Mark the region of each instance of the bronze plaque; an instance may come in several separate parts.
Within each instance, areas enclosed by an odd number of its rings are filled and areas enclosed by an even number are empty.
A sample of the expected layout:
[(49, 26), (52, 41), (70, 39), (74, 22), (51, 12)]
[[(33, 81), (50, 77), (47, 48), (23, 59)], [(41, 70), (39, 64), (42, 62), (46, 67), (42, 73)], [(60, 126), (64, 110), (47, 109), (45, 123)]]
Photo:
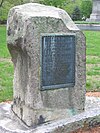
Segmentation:
[(54, 35), (50, 34), (52, 35), (44, 35), (42, 36), (41, 51), (41, 90), (49, 89), (53, 89), (69, 87), (73, 87), (75, 84), (75, 43), (75, 36), (74, 34), (64, 35)]

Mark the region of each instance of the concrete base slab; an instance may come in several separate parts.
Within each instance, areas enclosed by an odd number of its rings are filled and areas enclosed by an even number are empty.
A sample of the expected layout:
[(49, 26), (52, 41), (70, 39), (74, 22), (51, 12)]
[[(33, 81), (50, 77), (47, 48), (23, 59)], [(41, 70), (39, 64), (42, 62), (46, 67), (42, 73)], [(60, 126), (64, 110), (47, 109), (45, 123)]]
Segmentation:
[(66, 118), (61, 120), (53, 121), (49, 121), (51, 122), (46, 123), (34, 128), (30, 128), (25, 125), (16, 117), (16, 120), (12, 119), (11, 110), (10, 111), (11, 104), (7, 103), (1, 103), (0, 106), (0, 133), (2, 132), (3, 133), (70, 133), (71, 131), (75, 131), (75, 130), (83, 127), (87, 128), (88, 127), (92, 127), (92, 126), (100, 124), (100, 98), (98, 97), (86, 97), (86, 103), (85, 110), (84, 112), (77, 115), (71, 116), (70, 118)]

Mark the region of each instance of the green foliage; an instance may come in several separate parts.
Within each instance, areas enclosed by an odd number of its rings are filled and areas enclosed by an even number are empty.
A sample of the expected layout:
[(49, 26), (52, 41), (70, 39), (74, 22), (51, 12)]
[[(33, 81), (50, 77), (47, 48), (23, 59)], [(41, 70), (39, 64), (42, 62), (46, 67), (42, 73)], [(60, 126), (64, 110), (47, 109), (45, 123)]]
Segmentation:
[[(81, 10), (82, 16), (83, 14), (86, 18), (89, 17), (90, 14), (92, 9), (92, 4), (91, 0), (81, 0), (83, 1), (79, 0), (66, 0), (68, 1), (64, 0), (34, 0), (35, 2), (38, 2), (44, 4), (53, 6), (62, 8), (63, 9), (67, 11), (70, 16), (74, 16), (72, 14), (76, 7), (78, 6), (79, 10), (80, 10), (79, 13)], [(9, 11), (11, 7), (22, 4), (30, 2), (34, 1), (33, 0), (8, 0), (4, 0), (2, 7), (0, 7), (0, 23), (5, 22), (5, 20), (7, 20), (8, 11)], [(77, 20), (80, 20), (80, 16), (79, 19)], [(1, 4), (1, 0), (0, 0), (0, 2)]]
[[(4, 0), (2, 6), (0, 6), (0, 24), (5, 23), (5, 20), (7, 20), (8, 13), (11, 7), (12, 8), (14, 6), (19, 5), (30, 2), (30, 0)], [(0, 0), (0, 4), (1, 2), (3, 0)]]
[[(0, 20), (1, 22), (7, 20), (8, 11), (9, 11), (11, 7), (22, 4), (30, 2), (34, 2), (32, 1), (39, 3), (37, 2), (44, 4), (53, 6), (62, 8), (63, 9), (67, 11), (70, 16), (71, 16), (72, 13), (74, 8), (78, 5), (80, 8), (81, 2), (81, 0), (66, 0), (68, 1), (64, 0), (4, 0), (3, 5), (4, 6), (0, 7)], [(0, 0), (0, 4), (1, 2), (1, 0)]]
[(89, 18), (92, 11), (92, 1), (90, 0), (82, 0), (81, 9), (82, 14), (85, 18)]
[(5, 0), (3, 4), (0, 8), (0, 23), (5, 22), (6, 19), (7, 21), (8, 12), (13, 5), (12, 5), (6, 0)]
[[(58, 7), (62, 7), (60, 8), (64, 7), (65, 4), (66, 6), (66, 0), (43, 0), (39, 2), (46, 5), (48, 5)], [(69, 1), (70, 0), (68, 0), (68, 1)]]
[(76, 6), (78, 6), (80, 9), (81, 4), (81, 0), (69, 0), (69, 2), (67, 2), (66, 7), (65, 5), (64, 10), (66, 10), (69, 15), (72, 16), (73, 11)]
[(73, 11), (72, 16), (72, 18), (74, 21), (81, 20), (81, 12), (78, 6), (76, 6)]
[(47, 5), (56, 6), (54, 7), (59, 7), (67, 11), (67, 13), (71, 16), (72, 13), (74, 8), (78, 5), (79, 8), (81, 4), (81, 0), (39, 0), (40, 3)]

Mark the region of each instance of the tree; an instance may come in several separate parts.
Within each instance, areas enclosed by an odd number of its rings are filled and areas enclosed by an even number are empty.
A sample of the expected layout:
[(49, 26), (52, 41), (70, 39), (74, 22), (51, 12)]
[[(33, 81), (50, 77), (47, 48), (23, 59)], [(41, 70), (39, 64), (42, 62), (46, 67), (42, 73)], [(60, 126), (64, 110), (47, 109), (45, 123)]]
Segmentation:
[(76, 6), (73, 11), (72, 16), (72, 18), (74, 21), (81, 20), (82, 16), (81, 17), (81, 12), (78, 6)]
[(0, 24), (6, 23), (8, 12), (9, 11), (11, 7), (22, 4), (30, 2), (34, 2), (35, 1), (35, 2), (39, 0), (1, 0), (0, 1)]
[(0, 24), (5, 23), (6, 23), (7, 12), (5, 6), (5, 0), (0, 0)]
[(82, 0), (81, 9), (82, 15), (86, 17), (84, 18), (89, 18), (92, 11), (92, 1), (88, 0), (84, 0), (83, 2)]

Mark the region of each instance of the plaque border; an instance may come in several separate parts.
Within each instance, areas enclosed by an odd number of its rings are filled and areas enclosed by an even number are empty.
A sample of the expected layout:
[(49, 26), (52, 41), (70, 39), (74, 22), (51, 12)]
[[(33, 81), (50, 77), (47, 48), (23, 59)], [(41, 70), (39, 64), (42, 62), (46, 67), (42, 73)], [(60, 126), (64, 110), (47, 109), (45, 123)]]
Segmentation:
[[(76, 44), (76, 34), (74, 33), (41, 33), (40, 36), (40, 89), (41, 91), (50, 90), (59, 89), (64, 88), (68, 88), (76, 86), (75, 85), (75, 83), (65, 84), (53, 85), (43, 86), (42, 81), (42, 37), (45, 36), (68, 36), (72, 35), (75, 36), (75, 46)], [(76, 63), (76, 45), (75, 48), (75, 56), (74, 61), (75, 59), (75, 65)], [(76, 70), (75, 68), (77, 67), (74, 68), (76, 72)], [(75, 82), (75, 79), (74, 80)]]

